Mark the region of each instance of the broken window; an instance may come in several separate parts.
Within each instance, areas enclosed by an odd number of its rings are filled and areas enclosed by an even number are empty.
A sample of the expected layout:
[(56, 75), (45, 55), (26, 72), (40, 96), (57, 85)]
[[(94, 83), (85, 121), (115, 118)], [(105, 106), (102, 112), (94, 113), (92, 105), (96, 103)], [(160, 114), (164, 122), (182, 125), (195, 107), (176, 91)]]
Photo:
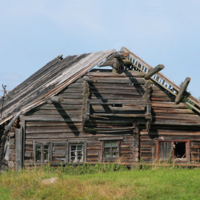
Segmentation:
[(174, 142), (174, 154), (175, 158), (186, 158), (186, 142)]
[(70, 162), (73, 163), (78, 163), (83, 162), (83, 144), (71, 144), (70, 147)]
[(190, 144), (189, 140), (158, 140), (157, 143), (157, 147), (156, 156), (157, 160), (161, 160), (159, 161), (166, 160), (182, 161), (186, 161), (189, 162), (190, 160)]
[(52, 153), (53, 143), (43, 143), (35, 142), (34, 140), (34, 161), (38, 163), (47, 163), (52, 161)]
[(68, 151), (67, 155), (66, 160), (67, 161), (70, 163), (77, 164), (86, 162), (86, 158), (87, 152), (86, 153), (87, 148), (87, 144), (85, 140), (70, 140), (66, 143), (68, 143)]

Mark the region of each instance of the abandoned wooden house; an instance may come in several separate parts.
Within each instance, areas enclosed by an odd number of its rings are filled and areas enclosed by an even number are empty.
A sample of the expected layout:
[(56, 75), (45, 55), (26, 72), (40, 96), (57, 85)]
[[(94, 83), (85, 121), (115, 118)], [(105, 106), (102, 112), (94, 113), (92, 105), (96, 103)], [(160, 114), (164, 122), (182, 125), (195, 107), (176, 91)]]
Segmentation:
[(45, 162), (54, 165), (70, 163), (74, 164), (102, 162), (110, 162), (123, 163), (129, 167), (141, 161), (148, 163), (159, 161), (168, 161), (182, 163), (199, 163), (200, 157), (200, 102), (186, 91), (191, 78), (186, 78), (181, 88), (160, 73), (164, 66), (160, 65), (154, 68), (149, 65), (126, 48), (122, 47), (121, 51), (112, 50), (66, 57), (58, 56), (35, 73), (26, 80), (0, 99), (0, 106), (1, 118), (0, 123), (1, 145), (1, 168), (6, 166), (19, 170), (25, 166), (40, 165)]

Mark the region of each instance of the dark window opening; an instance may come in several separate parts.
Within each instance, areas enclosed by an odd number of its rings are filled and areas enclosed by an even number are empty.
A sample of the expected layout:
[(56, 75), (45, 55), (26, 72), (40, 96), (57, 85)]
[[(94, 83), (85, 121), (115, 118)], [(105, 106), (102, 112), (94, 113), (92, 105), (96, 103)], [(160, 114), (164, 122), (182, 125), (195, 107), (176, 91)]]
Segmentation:
[(112, 107), (123, 107), (123, 105), (121, 104), (113, 104)]
[(186, 158), (186, 142), (174, 142), (174, 154), (175, 158)]

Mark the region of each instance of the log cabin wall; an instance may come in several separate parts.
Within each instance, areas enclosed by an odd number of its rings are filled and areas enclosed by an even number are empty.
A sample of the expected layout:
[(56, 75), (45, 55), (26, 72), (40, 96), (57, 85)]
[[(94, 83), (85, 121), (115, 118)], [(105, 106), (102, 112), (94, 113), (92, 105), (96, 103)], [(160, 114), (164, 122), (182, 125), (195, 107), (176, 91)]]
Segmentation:
[[(183, 103), (175, 104), (174, 101), (174, 97), (171, 96), (163, 91), (157, 86), (152, 86), (151, 94), (152, 116), (151, 130), (148, 132), (143, 128), (141, 126), (140, 137), (140, 159), (148, 163), (157, 161), (162, 159), (160, 158), (161, 154), (159, 151), (165, 153), (162, 155), (168, 158), (163, 161), (172, 161), (171, 156), (174, 157), (173, 160), (179, 162), (188, 162), (199, 163), (200, 159), (200, 127), (199, 129), (200, 121), (200, 117), (195, 112), (190, 109)], [(185, 149), (188, 159), (181, 159), (175, 158), (175, 155), (171, 155), (173, 152), (173, 146), (177, 142), (181, 142), (186, 145)], [(165, 145), (159, 149), (158, 143)], [(165, 156), (164, 154), (169, 154)], [(186, 158), (186, 156), (182, 157)]]
[[(56, 165), (62, 163), (64, 164), (70, 161), (70, 144), (83, 144), (85, 153), (84, 162), (100, 162), (115, 161), (122, 162), (129, 165), (140, 160), (147, 162), (155, 162), (155, 160), (160, 158), (158, 143), (160, 150), (168, 153), (176, 141), (184, 143), (187, 147), (187, 161), (199, 162), (199, 157), (200, 139), (197, 125), (200, 124), (199, 116), (189, 109), (182, 103), (177, 105), (173, 102), (174, 98), (157, 86), (153, 85), (151, 87), (147, 86), (144, 78), (144, 74), (136, 71), (116, 74), (114, 74), (109, 70), (94, 70), (84, 75), (88, 78), (82, 77), (59, 93), (58, 96), (64, 99), (60, 104), (52, 103), (46, 103), (26, 113), (23, 119), (25, 119), (25, 142), (24, 165), (33, 165), (35, 154), (34, 145), (38, 143), (48, 144), (52, 143), (52, 163)], [(117, 155), (115, 159), (105, 159), (105, 141), (115, 141), (118, 146)], [(145, 101), (151, 101), (151, 112), (152, 116), (151, 127), (147, 132), (146, 121), (146, 106), (142, 105)], [(89, 112), (88, 118), (85, 121), (84, 117), (87, 112)], [(89, 100), (89, 111), (86, 105)], [(186, 160), (179, 159), (180, 162), (186, 162)], [(136, 129), (139, 123), (139, 130)]]
[[(65, 163), (70, 161), (70, 144), (79, 143), (84, 145), (86, 155), (84, 161), (93, 163), (98, 162), (116, 161), (120, 163), (122, 162), (130, 166), (134, 162), (138, 162), (139, 148), (139, 137), (137, 131), (137, 122), (139, 121), (145, 125), (145, 106), (140, 106), (142, 102), (146, 102), (143, 97), (148, 98), (149, 87), (145, 86), (145, 81), (142, 73), (136, 72), (128, 75), (123, 73), (113, 75), (112, 70), (98, 71), (94, 70), (85, 75), (98, 81), (91, 83), (85, 83), (84, 79), (80, 78), (57, 95), (65, 100), (59, 104), (53, 103), (46, 103), (28, 112), (21, 118), (25, 119), (25, 144), (24, 165), (32, 165), (34, 162), (34, 145), (42, 143), (53, 143), (52, 152), (52, 163), (55, 164)], [(85, 104), (88, 99), (94, 103), (105, 100), (113, 103), (104, 105), (98, 103), (90, 106), (90, 117), (83, 125), (83, 119), (85, 111)], [(105, 158), (105, 149), (108, 141), (111, 141), (110, 145), (118, 145), (113, 147), (117, 158)], [(140, 102), (136, 104), (132, 102)]]

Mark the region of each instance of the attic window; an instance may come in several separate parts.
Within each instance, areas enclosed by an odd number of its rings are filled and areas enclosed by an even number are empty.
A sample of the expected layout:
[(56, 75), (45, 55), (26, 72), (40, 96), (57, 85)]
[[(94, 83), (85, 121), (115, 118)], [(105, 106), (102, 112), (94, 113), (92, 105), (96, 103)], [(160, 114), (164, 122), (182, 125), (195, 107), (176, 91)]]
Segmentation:
[(112, 107), (123, 107), (123, 104), (112, 104)]

